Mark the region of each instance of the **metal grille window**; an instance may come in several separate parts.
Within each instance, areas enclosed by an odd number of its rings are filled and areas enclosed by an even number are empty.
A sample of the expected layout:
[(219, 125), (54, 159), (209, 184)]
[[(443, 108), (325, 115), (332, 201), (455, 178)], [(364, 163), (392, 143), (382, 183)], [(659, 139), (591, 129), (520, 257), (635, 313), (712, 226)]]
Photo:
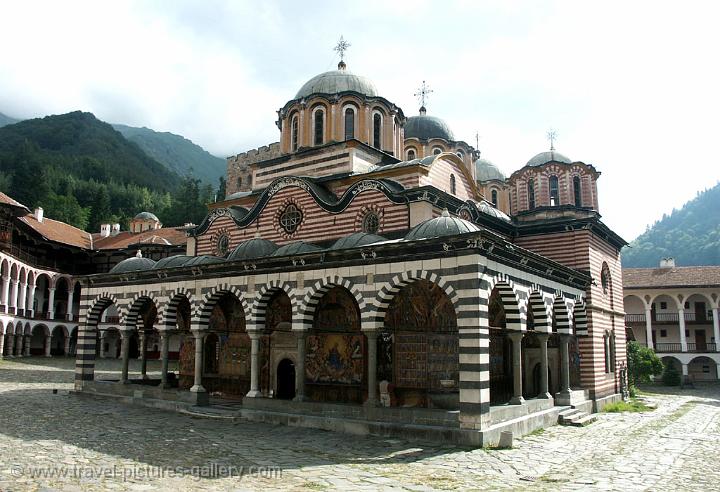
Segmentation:
[(531, 210), (535, 208), (535, 193), (534, 180), (530, 179), (527, 184), (528, 202), (528, 208)]
[(366, 233), (370, 233), (374, 234), (378, 232), (379, 228), (379, 216), (373, 212), (369, 212), (364, 216), (362, 226), (362, 230)]
[(224, 257), (227, 253), (229, 248), (229, 238), (227, 234), (223, 234), (218, 238), (217, 245), (217, 252), (218, 256)]
[(456, 194), (456, 179), (453, 173), (450, 176), (450, 193), (452, 194)]
[(491, 192), (491, 199), (493, 206), (497, 207), (498, 203), (498, 195), (497, 190), (493, 189)]
[(353, 139), (355, 137), (354, 128), (354, 110), (351, 108), (347, 108), (345, 111), (345, 140)]
[(294, 116), (291, 123), (291, 147), (292, 151), (297, 151), (298, 147), (298, 120), (297, 116)]
[(550, 195), (549, 197), (551, 206), (555, 206), (559, 205), (559, 186), (558, 177), (553, 175), (549, 179), (549, 191)]
[(581, 181), (579, 176), (575, 176), (573, 179), (573, 183), (574, 195), (575, 206), (580, 207), (582, 206), (582, 198), (581, 185)]
[(373, 117), (373, 146), (378, 149), (382, 148), (381, 147), (381, 138), (382, 122), (382, 118), (380, 114), (376, 113)]
[(293, 234), (297, 229), (302, 221), (302, 214), (300, 210), (293, 204), (289, 204), (285, 209), (281, 215), (279, 219), (280, 225), (286, 233)]
[(318, 110), (315, 112), (314, 133), (314, 145), (320, 145), (324, 143), (324, 110)]

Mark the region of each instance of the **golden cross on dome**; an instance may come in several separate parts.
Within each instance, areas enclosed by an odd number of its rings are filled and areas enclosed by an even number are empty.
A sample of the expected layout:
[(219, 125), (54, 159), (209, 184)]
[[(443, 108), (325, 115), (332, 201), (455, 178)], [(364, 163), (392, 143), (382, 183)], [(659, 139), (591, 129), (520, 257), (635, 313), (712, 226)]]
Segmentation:
[(425, 110), (425, 105), (429, 94), (433, 92), (430, 88), (423, 79), (422, 85), (414, 95), (417, 98), (421, 105), (421, 111)]
[(344, 54), (351, 45), (350, 43), (346, 41), (342, 35), (341, 36), (341, 37), (334, 49), (340, 56), (341, 60), (341, 63), (344, 59)]
[(547, 137), (550, 142), (550, 151), (554, 151), (555, 150), (554, 143), (556, 141), (557, 137), (557, 133), (554, 129), (550, 129), (547, 134)]

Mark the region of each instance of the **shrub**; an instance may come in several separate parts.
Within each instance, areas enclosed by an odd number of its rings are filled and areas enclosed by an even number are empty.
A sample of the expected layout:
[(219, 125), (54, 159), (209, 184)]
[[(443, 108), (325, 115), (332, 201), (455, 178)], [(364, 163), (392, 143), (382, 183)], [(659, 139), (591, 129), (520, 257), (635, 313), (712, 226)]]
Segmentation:
[(667, 363), (663, 372), (662, 377), (663, 384), (667, 386), (679, 386), (681, 382), (681, 378), (680, 374), (672, 363)]
[(663, 371), (663, 364), (652, 349), (642, 346), (635, 341), (630, 341), (627, 346), (628, 374), (630, 388), (640, 383), (650, 383), (650, 375), (660, 375)]

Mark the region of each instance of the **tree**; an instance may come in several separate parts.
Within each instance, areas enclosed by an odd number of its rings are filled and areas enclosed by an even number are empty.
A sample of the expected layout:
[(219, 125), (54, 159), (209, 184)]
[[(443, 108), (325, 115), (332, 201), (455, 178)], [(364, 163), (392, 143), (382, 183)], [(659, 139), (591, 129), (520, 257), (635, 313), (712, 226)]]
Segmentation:
[(680, 374), (672, 362), (668, 362), (665, 367), (662, 377), (663, 384), (667, 386), (679, 386), (681, 382)]
[(638, 383), (645, 383), (650, 382), (650, 375), (660, 375), (663, 371), (663, 363), (653, 350), (647, 347), (643, 347), (635, 341), (630, 341), (627, 346), (628, 373), (630, 386), (634, 386)]
[(214, 201), (222, 201), (225, 199), (226, 195), (226, 180), (224, 176), (220, 176), (219, 179), (219, 184), (216, 196), (216, 200)]

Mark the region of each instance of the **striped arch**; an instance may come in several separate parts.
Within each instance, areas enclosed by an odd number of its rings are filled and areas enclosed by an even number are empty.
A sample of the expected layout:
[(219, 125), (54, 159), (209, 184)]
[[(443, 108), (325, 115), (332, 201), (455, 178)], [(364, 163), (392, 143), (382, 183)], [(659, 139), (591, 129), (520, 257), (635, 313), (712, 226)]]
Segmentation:
[(316, 308), (324, 294), (334, 287), (342, 287), (348, 290), (356, 300), (361, 316), (361, 326), (363, 320), (367, 317), (365, 300), (357, 288), (348, 280), (336, 275), (326, 277), (316, 282), (305, 296), (302, 303), (299, 307), (301, 329), (308, 329), (312, 328)]
[(417, 270), (413, 271), (407, 271), (392, 278), (389, 283), (382, 287), (375, 298), (374, 307), (374, 312), (368, 314), (371, 327), (375, 329), (380, 329), (384, 324), (384, 320), (391, 302), (398, 292), (408, 285), (418, 280), (425, 280), (434, 284), (441, 288), (450, 299), (457, 314), (459, 313), (459, 298), (457, 293), (450, 284), (441, 277), (436, 274), (423, 270)]
[(5, 333), (7, 335), (14, 335), (14, 326), (12, 322), (9, 322), (6, 328)]
[(575, 334), (578, 336), (588, 336), (587, 316), (587, 312), (586, 305), (583, 299), (578, 299), (575, 304), (573, 311), (573, 315), (575, 328)]
[(248, 330), (259, 330), (265, 328), (265, 316), (268, 303), (273, 295), (279, 290), (284, 291), (290, 299), (291, 303), (291, 309), (292, 319), (295, 319), (297, 312), (297, 305), (294, 290), (287, 282), (279, 280), (272, 280), (267, 284), (262, 286), (253, 300), (253, 304), (251, 310), (251, 317), (248, 324)]
[(561, 294), (557, 294), (554, 299), (553, 304), (553, 313), (557, 327), (557, 332), (560, 334), (572, 334), (572, 330), (571, 321), (566, 299)]
[(215, 286), (208, 292), (204, 295), (203, 300), (191, 322), (191, 330), (207, 330), (209, 325), (209, 321), (214, 308), (222, 297), (227, 294), (233, 295), (242, 305), (246, 323), (246, 328), (250, 317), (250, 309), (241, 291), (238, 286), (225, 283), (220, 285)]
[[(105, 309), (114, 304), (118, 310), (118, 314), (122, 323), (123, 311), (119, 305), (115, 296), (105, 292), (103, 292), (95, 297), (84, 315), (85, 319), (80, 318), (80, 324), (82, 325), (86, 324), (96, 326), (100, 323), (101, 316)], [(81, 316), (83, 315), (81, 309)]]
[(176, 329), (177, 321), (177, 309), (184, 298), (190, 303), (192, 314), (192, 309), (195, 303), (194, 295), (187, 289), (183, 287), (179, 287), (173, 291), (168, 296), (168, 301), (162, 311), (158, 313), (159, 319), (158, 324), (168, 330), (172, 330)]
[(127, 315), (126, 314), (124, 326), (125, 325), (127, 329), (136, 329), (139, 313), (146, 301), (152, 302), (159, 313), (159, 304), (155, 298), (155, 294), (146, 290), (142, 290), (134, 295), (129, 304)]
[(552, 331), (551, 320), (546, 304), (541, 293), (534, 289), (529, 296), (528, 305), (528, 310), (532, 311), (534, 323), (534, 331), (542, 333), (549, 333)]
[(490, 299), (493, 290), (497, 289), (501, 299), (505, 313), (506, 325), (506, 329), (510, 331), (524, 331), (526, 327), (522, 320), (520, 308), (521, 303), (514, 289), (514, 284), (512, 280), (501, 274), (491, 280), (488, 289), (488, 300)]

